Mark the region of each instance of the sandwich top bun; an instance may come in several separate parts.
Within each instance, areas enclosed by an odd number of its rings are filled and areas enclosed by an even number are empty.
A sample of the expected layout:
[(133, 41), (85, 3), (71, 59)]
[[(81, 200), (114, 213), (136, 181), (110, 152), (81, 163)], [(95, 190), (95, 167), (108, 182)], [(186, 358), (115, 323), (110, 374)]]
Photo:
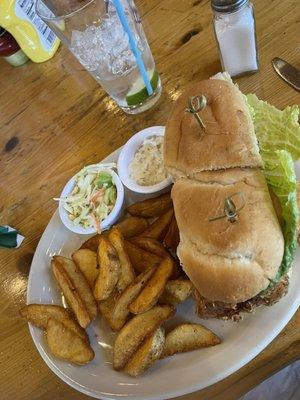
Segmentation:
[[(275, 277), (282, 260), (284, 248), (284, 240), (263, 173), (258, 169), (234, 169), (232, 170), (209, 172), (198, 175), (198, 180), (183, 178), (176, 181), (172, 190), (172, 195), (175, 213), (180, 233), (180, 242), (177, 253), (185, 271), (201, 295), (209, 300), (235, 304), (252, 298), (269, 285), (271, 279)], [(236, 222), (230, 222), (227, 217), (211, 221), (210, 219), (224, 214), (224, 200), (233, 195), (232, 199), (237, 208), (242, 207), (238, 213)]]
[[(252, 121), (246, 104), (242, 94), (234, 84), (225, 81), (216, 79), (212, 80), (205, 80), (190, 86), (187, 89), (175, 103), (166, 127), (164, 151), (164, 159), (166, 167), (174, 179), (184, 176), (195, 178), (200, 171), (224, 169), (236, 167), (261, 167), (262, 163)], [(189, 100), (191, 96), (198, 96), (202, 94), (206, 97), (207, 105), (199, 114), (206, 128), (204, 133), (194, 115), (186, 110), (189, 108)]]

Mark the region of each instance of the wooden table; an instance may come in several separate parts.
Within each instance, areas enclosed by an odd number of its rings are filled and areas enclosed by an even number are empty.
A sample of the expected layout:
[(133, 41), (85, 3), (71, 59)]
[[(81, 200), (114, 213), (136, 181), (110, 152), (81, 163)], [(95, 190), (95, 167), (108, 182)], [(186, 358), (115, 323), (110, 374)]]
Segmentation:
[[(57, 378), (42, 361), (30, 337), (27, 325), (18, 315), (18, 310), (25, 302), (27, 280), (31, 261), (39, 239), (57, 205), (52, 199), (59, 194), (65, 182), (84, 165), (99, 161), (128, 140), (132, 134), (147, 126), (165, 124), (172, 103), (182, 91), (188, 82), (200, 80), (218, 72), (220, 68), (216, 45), (213, 35), (209, 2), (202, 0), (141, 0), (136, 2), (140, 10), (145, 28), (164, 87), (162, 98), (156, 107), (144, 114), (136, 116), (125, 115), (83, 69), (65, 48), (61, 48), (53, 59), (43, 64), (28, 63), (21, 68), (13, 68), (0, 60), (1, 86), (0, 132), (0, 223), (7, 223), (17, 228), (26, 238), (19, 250), (0, 250), (0, 276), (1, 282), (0, 305), (0, 399), (5, 400), (88, 399), (88, 397), (73, 390)], [(300, 67), (299, 55), (300, 5), (298, 0), (255, 0), (260, 61), (260, 73), (237, 80), (244, 93), (252, 92), (280, 108), (299, 102), (299, 94), (275, 75), (270, 64), (272, 57), (279, 56)], [(298, 358), (300, 353), (300, 312), (298, 311), (286, 328), (264, 351), (245, 367), (223, 381), (198, 393), (186, 396), (181, 399), (234, 400), (278, 370)]]

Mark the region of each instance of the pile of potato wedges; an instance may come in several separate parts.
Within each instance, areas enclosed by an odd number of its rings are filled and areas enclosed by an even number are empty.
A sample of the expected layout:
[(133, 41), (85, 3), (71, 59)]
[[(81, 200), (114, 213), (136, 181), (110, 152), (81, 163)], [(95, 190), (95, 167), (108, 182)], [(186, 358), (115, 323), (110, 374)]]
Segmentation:
[(60, 256), (54, 256), (51, 262), (51, 270), (67, 302), (69, 309), (54, 305), (40, 304), (27, 305), (20, 310), (21, 315), (34, 325), (44, 330), (45, 339), (52, 354), (62, 359), (81, 365), (88, 363), (94, 358), (94, 352), (90, 345), (88, 336), (85, 329), (96, 317), (99, 313), (113, 331), (117, 332), (113, 349), (113, 367), (132, 376), (137, 376), (143, 373), (154, 364), (156, 360), (179, 353), (213, 345), (220, 343), (220, 338), (208, 329), (199, 324), (184, 322), (165, 334), (163, 323), (175, 314), (177, 304), (186, 300), (193, 292), (193, 286), (182, 270), (176, 256), (176, 251), (179, 241), (179, 234), (170, 194), (166, 194), (131, 205), (127, 208), (127, 217), (111, 228), (86, 240), (80, 248), (73, 253), (70, 259)]

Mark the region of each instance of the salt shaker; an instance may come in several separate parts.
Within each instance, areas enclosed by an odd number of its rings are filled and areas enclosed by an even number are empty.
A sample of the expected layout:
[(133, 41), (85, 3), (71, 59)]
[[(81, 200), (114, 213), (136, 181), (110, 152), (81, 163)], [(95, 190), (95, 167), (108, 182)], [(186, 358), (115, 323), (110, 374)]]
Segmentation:
[(211, 4), (214, 14), (213, 22), (215, 35), (219, 49), (222, 67), (224, 71), (228, 71), (231, 76), (238, 76), (253, 73), (257, 71), (259, 67), (256, 39), (255, 21), (253, 5), (247, 0), (211, 0)]

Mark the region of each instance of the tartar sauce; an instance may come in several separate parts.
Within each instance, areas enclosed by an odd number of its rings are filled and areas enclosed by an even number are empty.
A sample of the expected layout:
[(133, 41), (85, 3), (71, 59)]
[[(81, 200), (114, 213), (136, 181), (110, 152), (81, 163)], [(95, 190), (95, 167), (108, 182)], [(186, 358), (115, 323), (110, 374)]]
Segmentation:
[(142, 186), (149, 186), (154, 185), (162, 181), (167, 178), (167, 174), (164, 168), (163, 157), (163, 143), (164, 139), (163, 136), (150, 136), (144, 140), (142, 144), (136, 152), (133, 159), (129, 165), (129, 174), (131, 178), (138, 184)]

